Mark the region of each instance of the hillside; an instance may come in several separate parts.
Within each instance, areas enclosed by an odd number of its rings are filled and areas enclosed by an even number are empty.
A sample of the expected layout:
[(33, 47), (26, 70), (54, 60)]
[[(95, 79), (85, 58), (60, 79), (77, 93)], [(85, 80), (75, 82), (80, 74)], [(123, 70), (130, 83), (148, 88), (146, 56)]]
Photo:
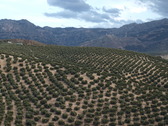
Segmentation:
[[(119, 28), (111, 28), (107, 29), (101, 28), (75, 28), (71, 27), (67, 28), (60, 28), (42, 27), (36, 26), (30, 22), (26, 20), (18, 20), (20, 21), (11, 20), (3, 19), (5, 20), (0, 20), (0, 39), (21, 39), (34, 40), (45, 43), (46, 44), (53, 44), (67, 46), (89, 46), (100, 47), (121, 48), (127, 50), (131, 50), (139, 52), (148, 53), (156, 55), (167, 55), (168, 53), (168, 42), (167, 44), (168, 38), (168, 19), (164, 19), (140, 24), (133, 23), (131, 24), (125, 25)], [(108, 37), (111, 36), (113, 37)]]
[(135, 47), (139, 46), (143, 46), (139, 40), (133, 37), (128, 37), (120, 38), (114, 35), (106, 35), (104, 36), (94, 40), (88, 41), (82, 44), (81, 46), (84, 47), (82, 46), (91, 47), (99, 47), (114, 48), (121, 49), (125, 49), (125, 47), (130, 46), (135, 46)]
[(164, 126), (168, 124), (168, 62), (162, 59), (138, 53), (116, 49), (89, 47), (81, 47), (47, 46), (37, 46), (23, 45), (4, 43), (0, 43), (0, 125), (5, 126), (15, 125), (18, 126), (31, 126), (35, 125), (52, 126), (102, 126), (108, 126), (123, 125), (127, 126), (154, 125)]
[[(102, 37), (103, 36), (101, 36), (96, 39), (91, 40), (84, 43), (83, 42), (82, 46), (104, 47), (115, 48), (120, 48), (128, 50), (131, 50), (139, 52), (148, 53), (148, 54), (161, 55), (168, 54), (168, 49), (167, 51), (168, 45), (168, 19), (164, 19), (162, 20), (154, 21), (140, 24), (136, 24), (136, 23), (125, 25), (120, 28), (116, 29), (112, 29), (111, 33)], [(112, 35), (114, 37), (109, 37), (110, 34), (110, 36)]]
[(17, 39), (8, 39), (2, 40), (1, 38), (0, 43), (0, 44), (4, 43), (5, 45), (5, 43), (12, 44), (25, 45), (39, 46), (44, 46), (46, 45), (42, 43), (37, 41), (31, 40)]

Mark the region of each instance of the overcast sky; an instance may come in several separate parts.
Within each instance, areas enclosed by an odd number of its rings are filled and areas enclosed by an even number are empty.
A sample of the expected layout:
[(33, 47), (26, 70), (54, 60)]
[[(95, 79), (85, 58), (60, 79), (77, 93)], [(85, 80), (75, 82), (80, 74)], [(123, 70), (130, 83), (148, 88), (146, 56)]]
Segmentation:
[(105, 27), (103, 28), (119, 27), (123, 25), (135, 22), (139, 23), (154, 20), (156, 20), (168, 17), (168, 0), (1, 0), (0, 5), (0, 19), (13, 19), (15, 20), (26, 19), (38, 26), (63, 27)]

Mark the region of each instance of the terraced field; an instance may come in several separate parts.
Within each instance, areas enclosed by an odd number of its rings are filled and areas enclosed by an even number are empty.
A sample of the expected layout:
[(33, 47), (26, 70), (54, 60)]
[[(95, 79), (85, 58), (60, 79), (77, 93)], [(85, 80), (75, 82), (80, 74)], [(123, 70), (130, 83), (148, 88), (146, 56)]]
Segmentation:
[(42, 126), (102, 126), (112, 126), (119, 125), (126, 126), (155, 125), (164, 126), (168, 125), (168, 62), (159, 58), (153, 57), (143, 54), (127, 51), (113, 49), (99, 48), (75, 47), (47, 46), (31, 46), (11, 44), (0, 44), (0, 125), (4, 126), (35, 126), (33, 125)]

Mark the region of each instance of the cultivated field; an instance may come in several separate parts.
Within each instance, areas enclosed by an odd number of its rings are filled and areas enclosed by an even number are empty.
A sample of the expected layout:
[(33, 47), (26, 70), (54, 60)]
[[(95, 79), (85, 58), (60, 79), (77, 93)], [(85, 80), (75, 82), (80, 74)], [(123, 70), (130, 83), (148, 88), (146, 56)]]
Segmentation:
[(117, 125), (128, 126), (138, 126), (143, 125), (160, 126), (164, 126), (168, 125), (168, 62), (162, 59), (153, 57), (146, 55), (123, 50), (99, 48), (75, 47), (47, 46), (33, 46), (10, 44), (0, 44), (0, 125), (3, 126), (35, 126), (33, 125), (42, 126), (101, 126), (113, 126)]

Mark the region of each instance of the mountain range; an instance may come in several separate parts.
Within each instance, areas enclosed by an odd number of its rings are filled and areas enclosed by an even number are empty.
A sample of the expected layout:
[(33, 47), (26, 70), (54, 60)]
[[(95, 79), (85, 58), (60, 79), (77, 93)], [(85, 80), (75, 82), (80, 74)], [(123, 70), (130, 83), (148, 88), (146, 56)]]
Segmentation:
[(67, 46), (87, 46), (102, 47), (117, 48), (134, 51), (159, 55), (160, 54), (168, 54), (168, 19), (166, 19), (158, 20), (140, 24), (133, 23), (131, 24), (125, 25), (119, 28), (106, 28), (108, 29), (102, 28), (75, 28), (71, 27), (65, 28), (61, 28), (41, 27), (37, 26), (30, 22), (26, 20), (20, 20), (16, 21), (16, 20), (3, 19), (1, 20), (0, 21), (0, 39), (23, 39), (39, 41), (46, 44), (51, 44)]

